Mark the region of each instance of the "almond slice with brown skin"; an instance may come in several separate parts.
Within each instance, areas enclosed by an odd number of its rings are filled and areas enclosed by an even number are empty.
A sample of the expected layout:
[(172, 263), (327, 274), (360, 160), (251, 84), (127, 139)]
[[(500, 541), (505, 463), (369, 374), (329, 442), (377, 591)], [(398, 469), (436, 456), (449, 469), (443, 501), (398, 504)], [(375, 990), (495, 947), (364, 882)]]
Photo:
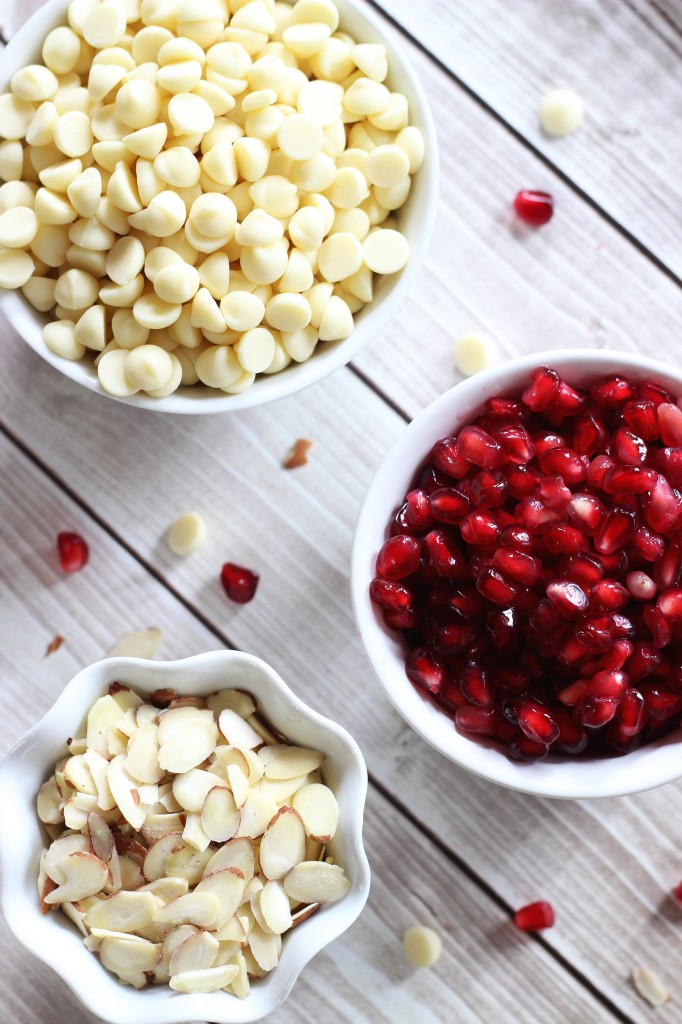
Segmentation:
[(100, 813), (96, 812), (89, 813), (87, 821), (87, 829), (93, 853), (100, 859), (108, 864), (111, 860), (115, 847), (112, 833), (107, 823)]
[(219, 713), (218, 722), (218, 728), (228, 744), (244, 749), (253, 749), (262, 745), (263, 739), (255, 729), (235, 712), (229, 709), (225, 709)]
[(177, 948), (188, 938), (201, 933), (195, 925), (181, 925), (171, 930), (163, 940), (161, 954), (161, 963), (165, 971), (169, 974), (169, 966), (171, 957)]
[(246, 691), (236, 690), (222, 690), (208, 696), (206, 700), (207, 705), (217, 717), (225, 709), (231, 710), (244, 719), (248, 717), (256, 711), (256, 702)]
[(39, 819), (45, 824), (59, 824), (64, 821), (63, 808), (63, 799), (59, 789), (54, 775), (40, 787), (37, 799), (37, 811)]
[(157, 784), (163, 777), (164, 773), (159, 764), (158, 726), (150, 722), (139, 727), (129, 740), (125, 765), (126, 771), (140, 783)]
[(241, 768), (236, 765), (228, 765), (226, 770), (227, 772), (227, 780), (233, 795), (236, 806), (241, 809), (248, 797), (250, 788), (248, 777)]
[(184, 814), (178, 813), (166, 813), (162, 814), (148, 813), (143, 826), (140, 831), (145, 841), (149, 846), (165, 835), (175, 832), (182, 832), (184, 828), (185, 820)]
[(81, 834), (75, 834), (65, 835), (54, 841), (46, 851), (42, 865), (47, 876), (60, 885), (66, 881), (66, 875), (62, 866), (67, 857), (77, 852), (90, 852), (90, 845), (87, 837)]
[[(147, 816), (147, 811), (139, 801), (139, 796), (135, 782), (125, 770), (125, 759), (124, 755), (118, 755), (110, 762), (107, 775), (110, 788), (121, 813), (136, 832), (141, 829)], [(134, 794), (138, 794), (138, 801), (135, 800)]]
[(124, 855), (119, 857), (119, 866), (121, 878), (121, 888), (130, 891), (139, 888), (145, 881), (139, 864), (129, 856)]
[(211, 841), (209, 836), (205, 832), (202, 825), (201, 815), (191, 812), (187, 814), (185, 827), (183, 831), (183, 839), (188, 845), (192, 846), (199, 851), (205, 851), (209, 846)]
[(174, 976), (185, 972), (205, 970), (213, 966), (220, 948), (220, 943), (209, 933), (204, 930), (187, 938), (177, 946), (169, 960), (169, 975)]
[(175, 776), (172, 783), (172, 789), (173, 795), (182, 808), (188, 811), (195, 812), (201, 812), (207, 795), (217, 784), (217, 778), (214, 773), (195, 768), (189, 771)]
[(138, 891), (143, 892), (149, 891), (160, 900), (164, 905), (183, 895), (187, 894), (189, 888), (187, 879), (176, 877), (161, 877), (161, 878), (151, 881), (142, 886)]
[(304, 907), (292, 914), (292, 923), (291, 928), (293, 929), (304, 922), (320, 909), (321, 904), (317, 903), (313, 903)]
[(323, 784), (316, 783), (302, 787), (294, 794), (292, 804), (295, 810), (300, 814), (309, 837), (317, 842), (326, 843), (330, 841), (336, 833), (339, 817), (339, 808), (335, 797), (330, 788)]
[(222, 928), (233, 916), (241, 904), (245, 887), (245, 881), (237, 867), (223, 869), (202, 879), (196, 886), (195, 893), (210, 893), (216, 898), (220, 910), (214, 923), (214, 928)]
[(221, 929), (216, 929), (213, 933), (216, 938), (222, 943), (237, 943), (241, 946), (246, 940), (246, 933), (237, 915), (234, 915)]
[(224, 868), (234, 867), (240, 870), (247, 883), (253, 876), (255, 869), (255, 857), (253, 841), (245, 836), (231, 840), (220, 847), (211, 857), (206, 867), (205, 876), (212, 874)]
[(335, 901), (344, 897), (351, 890), (351, 883), (340, 866), (323, 862), (305, 861), (297, 865), (285, 876), (283, 884), (286, 894), (292, 899), (301, 903), (323, 903)]
[(235, 965), (225, 965), (221, 967), (216, 967), (201, 971), (189, 971), (175, 976), (171, 976), (170, 987), (176, 991), (187, 993), (208, 993), (218, 991), (230, 983), (237, 975), (239, 968)]
[(237, 836), (256, 839), (263, 834), (268, 824), (276, 814), (278, 810), (277, 803), (252, 788), (245, 803), (241, 809), (241, 817)]
[(64, 767), (63, 772), (65, 778), (78, 792), (90, 795), (97, 796), (97, 789), (95, 782), (84, 755), (74, 755), (67, 761)]
[(277, 935), (264, 932), (257, 924), (250, 933), (248, 943), (252, 954), (256, 962), (263, 971), (268, 972), (274, 969), (279, 961), (279, 954), (281, 947), (281, 938)]
[[(70, 902), (59, 904), (59, 908), (68, 919), (72, 921), (83, 936), (86, 937), (88, 933), (84, 922), (85, 914), (80, 904), (76, 905)], [(57, 908), (46, 906), (47, 911), (48, 910)]]
[(110, 789), (107, 776), (109, 761), (96, 750), (85, 750), (83, 756), (90, 771), (96, 787), (97, 801), (100, 811), (112, 811), (116, 806), (116, 802)]
[(117, 974), (126, 978), (136, 974), (153, 970), (159, 962), (161, 946), (135, 937), (125, 938), (103, 938), (99, 950), (100, 959), (104, 967)]
[(107, 865), (93, 854), (86, 852), (75, 852), (66, 857), (60, 865), (66, 880), (59, 887), (45, 896), (45, 903), (52, 904), (67, 902), (75, 903), (82, 899), (100, 892), (109, 875), (109, 871)]
[[(217, 740), (217, 729), (211, 712), (188, 707), (167, 711), (160, 720), (159, 729), (160, 748), (158, 757), (160, 766), (164, 771), (178, 774), (186, 772), (204, 762), (214, 750)], [(171, 715), (191, 715), (204, 717), (188, 720), (184, 728), (174, 730), (168, 739), (162, 739), (162, 732), (165, 720)]]
[(125, 933), (134, 933), (146, 927), (152, 920), (159, 907), (159, 901), (152, 893), (136, 891), (132, 892), (124, 891), (102, 900), (87, 912), (85, 922), (90, 929), (97, 927)]
[(280, 809), (267, 826), (260, 844), (259, 859), (262, 873), (269, 879), (281, 879), (296, 865), (304, 860), (306, 851), (306, 833), (301, 817), (292, 807), (285, 806)]
[(288, 930), (292, 924), (292, 919), (289, 899), (281, 882), (273, 880), (268, 880), (258, 898), (260, 912), (269, 930), (274, 933), (281, 934)]
[(88, 713), (87, 720), (87, 747), (96, 750), (105, 757), (109, 757), (109, 736), (123, 716), (124, 712), (113, 696), (105, 695), (97, 700)]
[(150, 704), (142, 704), (136, 708), (136, 721), (139, 728), (149, 724), (158, 725), (158, 721), (159, 709)]
[(306, 775), (320, 767), (326, 756), (321, 752), (293, 746), (289, 746), (275, 756), (265, 767), (265, 778), (273, 780), (289, 779)]
[(164, 639), (162, 630), (154, 628), (147, 628), (134, 631), (123, 635), (118, 640), (107, 652), (107, 657), (133, 657), (148, 660), (153, 658), (161, 648)]
[(182, 834), (178, 832), (171, 832), (157, 840), (149, 847), (142, 866), (145, 878), (149, 881), (154, 881), (162, 879), (166, 873), (166, 864), (170, 854), (183, 848)]
[(232, 993), (239, 998), (244, 999), (249, 995), (250, 989), (250, 985), (246, 965), (246, 961), (242, 953), (238, 953), (233, 962), (238, 966), (238, 973), (233, 980), (230, 986)]
[(186, 878), (190, 886), (196, 885), (200, 880), (212, 855), (211, 849), (199, 851), (183, 842), (182, 849), (172, 852), (166, 862), (166, 873), (173, 876)]
[(304, 775), (296, 777), (282, 780), (271, 780), (264, 777), (258, 785), (258, 790), (265, 796), (272, 800), (279, 805), (285, 803), (292, 804), (292, 798), (296, 792), (308, 783), (309, 775)]
[(213, 762), (211, 770), (218, 773), (225, 779), (227, 779), (227, 768), (233, 765), (239, 768), (248, 777), (250, 777), (250, 768), (248, 755), (254, 753), (250, 751), (243, 751), (237, 747), (222, 745), (217, 748), (212, 756)]
[(275, 745), (284, 739), (281, 734), (276, 734), (272, 729), (267, 726), (257, 714), (252, 714), (247, 720), (253, 729), (260, 735), (262, 742), (269, 745)]
[(134, 691), (130, 687), (120, 683), (112, 683), (109, 688), (109, 695), (113, 697), (124, 712), (131, 708), (139, 708), (143, 703), (142, 698)]
[(194, 924), (201, 928), (209, 928), (213, 926), (221, 911), (218, 900), (211, 892), (192, 892), (171, 902), (158, 910), (154, 917), (154, 921), (161, 924), (171, 924), (175, 925), (188, 924)]
[(222, 843), (232, 839), (239, 828), (241, 813), (235, 802), (233, 794), (227, 788), (213, 787), (206, 797), (201, 812), (201, 824), (204, 832), (211, 841)]

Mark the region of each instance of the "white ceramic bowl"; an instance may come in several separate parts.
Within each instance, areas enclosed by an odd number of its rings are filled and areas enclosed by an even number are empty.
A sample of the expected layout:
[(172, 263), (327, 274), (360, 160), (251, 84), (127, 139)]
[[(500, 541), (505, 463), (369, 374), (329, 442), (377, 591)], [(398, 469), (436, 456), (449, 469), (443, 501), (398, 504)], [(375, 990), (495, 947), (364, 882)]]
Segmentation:
[[(339, 936), (357, 919), (368, 897), (370, 873), (362, 842), (362, 824), (367, 785), (366, 765), (357, 744), (344, 729), (302, 703), (272, 668), (249, 654), (221, 650), (174, 662), (156, 662), (118, 657), (97, 662), (82, 671), (67, 685), (47, 715), (16, 745), (0, 768), (0, 798), (5, 822), (0, 830), (1, 900), (4, 916), (15, 937), (34, 955), (53, 968), (92, 1013), (111, 1024), (177, 1024), (193, 1020), (230, 1024), (257, 1021), (274, 1011), (288, 995), (304, 966), (325, 946)], [(238, 687), (250, 691), (274, 726), (294, 742), (326, 752), (324, 777), (337, 796), (340, 808), (339, 830), (330, 847), (336, 860), (343, 865), (353, 887), (341, 901), (327, 905), (285, 937), (279, 966), (254, 986), (244, 1001), (223, 992), (208, 994), (177, 994), (165, 985), (138, 991), (120, 984), (83, 945), (81, 936), (62, 913), (40, 914), (37, 896), (37, 869), (45, 838), (34, 808), (38, 787), (50, 774), (56, 761), (67, 753), (65, 739), (78, 733), (88, 709), (113, 681), (124, 681), (143, 695), (168, 686), (183, 694), (204, 695), (222, 688)]]
[[(392, 317), (412, 286), (430, 241), (438, 198), (438, 159), (436, 133), (427, 100), (417, 75), (412, 69), (392, 29), (375, 15), (369, 6), (354, 0), (334, 0), (341, 14), (340, 27), (362, 42), (381, 42), (386, 46), (389, 57), (388, 86), (408, 96), (411, 121), (425, 136), (426, 154), (423, 165), (414, 177), (411, 193), (405, 205), (398, 213), (400, 228), (410, 243), (410, 259), (402, 272), (377, 280), (374, 300), (355, 316), (355, 329), (347, 340), (321, 343), (312, 357), (304, 363), (293, 364), (279, 374), (259, 376), (248, 390), (240, 394), (230, 395), (200, 386), (182, 387), (172, 395), (160, 400), (141, 394), (117, 400), (142, 408), (178, 414), (218, 413), (259, 406), (303, 390), (347, 363), (380, 332)], [(17, 332), (34, 351), (66, 376), (96, 393), (111, 396), (101, 388), (92, 360), (74, 362), (59, 357), (46, 348), (41, 330), (49, 318), (39, 313), (17, 292), (0, 292), (0, 306)], [(14, 73), (26, 65), (40, 60), (41, 43), (51, 29), (66, 22), (67, 0), (49, 0), (26, 23), (3, 51), (0, 72), (0, 93), (4, 91)]]
[(639, 792), (682, 777), (682, 738), (678, 732), (649, 744), (625, 756), (604, 759), (551, 756), (542, 762), (523, 764), (512, 762), (497, 746), (480, 744), (459, 733), (448, 717), (412, 686), (405, 673), (403, 648), (368, 597), (368, 587), (375, 574), (375, 558), (387, 535), (387, 525), (413, 482), (416, 472), (437, 440), (459, 430), (479, 414), (486, 399), (497, 394), (518, 397), (534, 367), (551, 365), (572, 385), (581, 387), (615, 371), (635, 379), (649, 378), (669, 388), (675, 395), (682, 395), (682, 371), (638, 354), (576, 349), (541, 353), (509, 361), (460, 383), (431, 404), (403, 432), (381, 464), (369, 488), (357, 520), (352, 558), (352, 595), (356, 619), (367, 656), (388, 698), (412, 728), (446, 757), (479, 776), (512, 789), (557, 798), (605, 797)]

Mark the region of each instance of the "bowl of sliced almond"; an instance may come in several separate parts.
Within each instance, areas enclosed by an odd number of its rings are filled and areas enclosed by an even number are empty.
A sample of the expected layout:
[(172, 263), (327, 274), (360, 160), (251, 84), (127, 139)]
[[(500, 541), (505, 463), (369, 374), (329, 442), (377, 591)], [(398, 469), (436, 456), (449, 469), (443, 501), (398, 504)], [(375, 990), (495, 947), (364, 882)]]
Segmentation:
[(18, 941), (56, 972), (90, 1011), (111, 1024), (178, 1024), (194, 1018), (230, 1024), (259, 1020), (275, 1010), (288, 995), (305, 964), (356, 920), (368, 898), (369, 867), (362, 843), (362, 822), (367, 784), (367, 771), (358, 745), (343, 728), (303, 704), (271, 667), (257, 658), (238, 652), (218, 651), (171, 663), (114, 657), (85, 668), (67, 686), (48, 714), (16, 745), (0, 768), (0, 799), (13, 828), (0, 830), (1, 900), (4, 917)]

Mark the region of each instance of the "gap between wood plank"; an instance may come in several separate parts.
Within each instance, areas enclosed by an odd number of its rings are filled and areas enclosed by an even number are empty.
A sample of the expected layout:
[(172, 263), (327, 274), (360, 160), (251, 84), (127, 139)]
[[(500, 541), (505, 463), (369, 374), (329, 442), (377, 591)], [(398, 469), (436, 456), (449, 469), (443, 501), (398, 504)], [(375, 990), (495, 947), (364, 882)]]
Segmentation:
[[(662, 31), (656, 26), (654, 22), (648, 20), (639, 8), (629, 0), (625, 0), (625, 4), (637, 19), (672, 51), (675, 56), (679, 58), (681, 55), (680, 51)], [(665, 21), (669, 24), (672, 29), (679, 35), (680, 33), (678, 27), (665, 11), (660, 8), (654, 0), (650, 0), (650, 8)]]
[(609, 213), (562, 170), (463, 80), (437, 56), (430, 51), (418, 38), (414, 36), (393, 16), (384, 9), (378, 0), (365, 1), (398, 32), (430, 60), (453, 82), (484, 111), (507, 130), (518, 142), (530, 152), (580, 198), (658, 269), (677, 285), (682, 287), (682, 279), (622, 224)]
[[(0, 420), (0, 430), (11, 444), (62, 491), (85, 514), (112, 538), (131, 557), (165, 589), (227, 649), (236, 650), (235, 646), (219, 628), (167, 581), (165, 577), (112, 528), (110, 523), (103, 518), (50, 467), (40, 458)], [(386, 787), (369, 772), (368, 784), (428, 839), (446, 858), (490, 899), (509, 919), (513, 917), (514, 909), (480, 876), (448, 846)], [(567, 959), (550, 945), (543, 936), (533, 932), (528, 938), (538, 944), (621, 1024), (637, 1024), (634, 1020), (625, 1014)], [(406, 419), (410, 419), (402, 411), (394, 407)], [(364, 381), (364, 375), (357, 371), (357, 376)]]

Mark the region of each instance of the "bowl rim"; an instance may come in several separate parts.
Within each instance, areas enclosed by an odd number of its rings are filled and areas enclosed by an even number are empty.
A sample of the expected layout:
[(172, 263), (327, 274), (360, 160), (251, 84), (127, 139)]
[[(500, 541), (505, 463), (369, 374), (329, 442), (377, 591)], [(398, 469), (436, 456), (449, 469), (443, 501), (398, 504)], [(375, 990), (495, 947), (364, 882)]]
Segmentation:
[[(397, 493), (393, 480), (411, 474), (403, 494), (431, 446), (443, 435), (434, 425), (448, 416), (451, 424), (459, 417), (464, 426), (489, 394), (518, 390), (518, 385), (510, 382), (543, 365), (554, 366), (571, 381), (572, 371), (596, 375), (628, 371), (663, 381), (667, 387), (682, 394), (682, 371), (642, 354), (608, 349), (563, 349), (538, 352), (514, 358), (459, 382), (418, 413), (390, 447), (373, 476), (359, 510), (353, 537), (350, 588), (355, 621), (367, 658), (386, 697), (416, 733), (448, 759), (481, 778), (518, 792), (561, 799), (583, 799), (628, 795), (654, 788), (682, 777), (682, 744), (679, 730), (620, 758), (553, 759), (528, 764), (513, 762), (495, 746), (478, 743), (457, 732), (451, 720), (426, 697), (419, 694), (406, 677), (398, 640), (384, 625), (369, 599), (368, 588), (377, 552), (386, 537), (386, 526), (398, 502), (389, 503), (388, 496)], [(607, 771), (605, 765), (620, 766)]]
[[(285, 370), (267, 378), (268, 388), (264, 397), (258, 397), (258, 380), (244, 392), (230, 395), (195, 385), (160, 400), (140, 393), (127, 397), (114, 396), (103, 390), (97, 380), (82, 371), (81, 362), (63, 359), (26, 337), (22, 330), (22, 321), (28, 316), (35, 321), (40, 316), (17, 291), (0, 291), (0, 305), (14, 330), (33, 351), (69, 379), (94, 393), (131, 406), (152, 411), (185, 415), (217, 414), (258, 407), (298, 393), (317, 383), (347, 364), (382, 331), (407, 296), (422, 265), (434, 229), (439, 193), (439, 162), (437, 138), (433, 116), (425, 91), (393, 25), (383, 21), (371, 7), (356, 0), (334, 0), (342, 23), (347, 10), (362, 23), (368, 32), (381, 39), (400, 77), (404, 76), (412, 92), (411, 124), (417, 123), (425, 138), (425, 160), (415, 177), (412, 196), (418, 195), (423, 210), (414, 239), (410, 238), (410, 258), (401, 272), (386, 277), (387, 282), (395, 276), (389, 291), (380, 295), (359, 312), (352, 335), (330, 348), (323, 350), (304, 362), (292, 364)], [(47, 0), (18, 30), (3, 51), (3, 68), (12, 66), (15, 52), (29, 46), (30, 41), (64, 20), (68, 0)], [(0, 83), (7, 81), (10, 73), (2, 73)]]
[[(41, 769), (42, 777), (51, 768), (54, 746), (64, 747), (55, 729), (65, 711), (71, 720), (81, 721), (95, 698), (106, 693), (108, 684), (134, 670), (149, 676), (149, 684), (138, 681), (129, 684), (141, 693), (150, 693), (177, 675), (202, 666), (212, 675), (210, 683), (189, 688), (186, 692), (209, 693), (221, 688), (218, 679), (222, 666), (245, 671), (261, 677), (263, 688), (274, 692), (307, 724), (319, 732), (321, 740), (331, 734), (348, 759), (341, 774), (353, 791), (353, 798), (342, 811), (346, 820), (344, 846), (352, 851), (354, 876), (349, 894), (337, 903), (329, 905), (334, 915), (315, 914), (291, 934), (301, 936), (287, 963), (284, 954), (278, 966), (256, 990), (259, 1005), (254, 1006), (253, 992), (243, 1000), (224, 998), (226, 993), (186, 994), (175, 993), (168, 999), (165, 986), (138, 991), (125, 987), (103, 970), (85, 946), (78, 947), (103, 972), (100, 984), (89, 985), (81, 977), (77, 955), (69, 963), (57, 942), (33, 942), (29, 919), (18, 916), (27, 867), (6, 830), (0, 830), (0, 906), (8, 926), (18, 941), (34, 956), (54, 970), (84, 1006), (109, 1024), (184, 1024), (189, 1020), (211, 1020), (219, 1024), (248, 1024), (274, 1012), (289, 995), (300, 974), (317, 953), (348, 929), (362, 912), (369, 895), (370, 869), (362, 838), (363, 821), (368, 782), (367, 769), (359, 746), (345, 728), (307, 705), (269, 664), (254, 655), (232, 650), (219, 650), (170, 661), (149, 661), (137, 658), (106, 658), (86, 666), (72, 678), (42, 718), (16, 742), (0, 766), (0, 800), (11, 801), (19, 819), (36, 819), (27, 788), (16, 787), (16, 767), (25, 757)], [(102, 987), (111, 982), (119, 997), (117, 1010), (101, 1005)], [(43, 921), (36, 899), (32, 919)], [(222, 688), (240, 688), (228, 681)]]

